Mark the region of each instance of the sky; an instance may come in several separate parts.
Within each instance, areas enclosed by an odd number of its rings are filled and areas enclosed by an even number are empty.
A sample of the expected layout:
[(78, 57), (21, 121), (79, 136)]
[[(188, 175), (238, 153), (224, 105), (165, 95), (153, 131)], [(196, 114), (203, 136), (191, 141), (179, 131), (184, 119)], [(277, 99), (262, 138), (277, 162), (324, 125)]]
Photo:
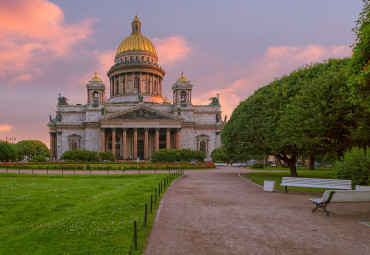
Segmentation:
[(322, 61), (329, 58), (343, 58), (352, 54), (350, 46), (356, 40), (352, 29), (363, 7), (362, 0), (191, 0), (184, 1), (170, 0), (130, 0), (72, 0), (0, 0), (0, 141), (13, 136), (16, 141), (34, 139), (40, 140), (49, 146), (49, 130), (47, 126), (49, 115), (55, 116), (57, 98), (60, 93), (68, 99), (70, 104), (86, 104), (86, 85), (96, 71), (105, 84), (109, 95), (108, 69), (113, 65), (115, 52), (118, 46), (131, 32), (131, 20), (137, 15), (142, 24), (141, 32), (154, 43), (159, 59), (158, 63), (166, 72), (162, 94), (172, 100), (172, 86), (183, 72), (193, 85), (192, 104), (209, 104), (209, 98), (219, 93), (223, 114), (230, 117), (234, 108), (259, 88), (303, 65)]

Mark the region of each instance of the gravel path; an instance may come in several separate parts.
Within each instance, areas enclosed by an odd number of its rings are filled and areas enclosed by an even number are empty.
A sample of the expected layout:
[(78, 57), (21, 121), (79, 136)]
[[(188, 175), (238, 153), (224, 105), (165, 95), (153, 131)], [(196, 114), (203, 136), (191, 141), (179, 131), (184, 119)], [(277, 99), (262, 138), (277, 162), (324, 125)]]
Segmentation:
[(370, 254), (370, 228), (358, 222), (370, 222), (370, 203), (333, 203), (328, 206), (330, 217), (325, 216), (324, 211), (318, 211), (312, 215), (313, 204), (306, 199), (320, 196), (299, 192), (291, 192), (287, 194), (280, 192), (265, 192), (258, 186), (239, 177), (237, 173), (249, 171), (238, 168), (225, 167), (217, 170), (186, 171), (186, 175), (177, 181), (165, 195), (161, 213), (151, 232), (145, 254), (151, 255), (160, 254), (286, 254)]

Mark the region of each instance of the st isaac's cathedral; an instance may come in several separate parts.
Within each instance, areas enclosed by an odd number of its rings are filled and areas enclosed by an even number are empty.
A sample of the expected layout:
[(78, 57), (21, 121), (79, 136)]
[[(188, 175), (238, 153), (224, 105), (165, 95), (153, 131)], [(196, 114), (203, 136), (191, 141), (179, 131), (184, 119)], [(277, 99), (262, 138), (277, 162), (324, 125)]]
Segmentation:
[(221, 146), (220, 135), (223, 124), (221, 117), (221, 108), (218, 97), (212, 97), (209, 105), (192, 105), (192, 85), (182, 72), (180, 78), (172, 85), (173, 95), (173, 102), (162, 97), (164, 70), (157, 64), (158, 58), (153, 43), (141, 33), (141, 22), (136, 16), (132, 22), (132, 33), (118, 46), (113, 65), (107, 73), (110, 84), (109, 99), (106, 101), (106, 86), (96, 74), (86, 86), (87, 92), (87, 104), (68, 105), (67, 99), (59, 95), (57, 109), (55, 118), (50, 117), (48, 125), (50, 132), (50, 146), (53, 158), (59, 159), (65, 151), (85, 149), (95, 151), (112, 151), (118, 160), (142, 159), (149, 160), (152, 154), (160, 149), (167, 148), (179, 149), (186, 148), (203, 151), (206, 155), (206, 160), (210, 160), (210, 153), (215, 149)]

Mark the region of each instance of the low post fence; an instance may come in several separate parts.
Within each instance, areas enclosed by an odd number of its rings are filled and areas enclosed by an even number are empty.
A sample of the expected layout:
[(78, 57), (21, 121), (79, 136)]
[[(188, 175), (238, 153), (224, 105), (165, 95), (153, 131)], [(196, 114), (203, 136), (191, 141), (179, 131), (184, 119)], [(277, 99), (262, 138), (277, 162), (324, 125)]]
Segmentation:
[[(144, 217), (143, 221), (139, 230), (137, 227), (137, 222), (135, 219), (134, 222), (133, 237), (129, 251), (127, 254), (130, 255), (132, 250), (133, 249), (138, 250), (138, 233), (143, 230), (143, 228), (147, 226), (148, 212), (148, 204), (146, 203), (145, 202)], [(158, 197), (160, 197), (160, 194), (166, 186), (166, 182), (168, 186), (169, 181), (173, 181), (184, 174), (184, 170), (177, 170), (172, 173), (170, 171), (169, 176), (168, 176), (161, 180), (158, 185)], [(155, 188), (154, 191), (154, 202), (153, 199), (153, 194), (150, 195), (150, 204), (149, 211), (151, 215), (153, 212), (153, 208), (156, 206), (157, 202), (157, 188)]]

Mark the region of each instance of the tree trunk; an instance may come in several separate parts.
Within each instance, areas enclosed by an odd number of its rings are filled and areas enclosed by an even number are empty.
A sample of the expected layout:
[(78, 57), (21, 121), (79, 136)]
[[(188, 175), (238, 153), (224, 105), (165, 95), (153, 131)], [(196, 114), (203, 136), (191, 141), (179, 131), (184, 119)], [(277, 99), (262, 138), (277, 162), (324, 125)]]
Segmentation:
[(291, 160), (290, 162), (289, 160), (289, 164), (288, 162), (290, 169), (290, 176), (293, 177), (298, 177), (298, 175), (296, 169), (296, 160)]
[(268, 157), (265, 157), (264, 160), (264, 167), (267, 167), (268, 165)]
[(314, 163), (315, 161), (314, 154), (310, 154), (309, 157), (309, 170), (315, 170), (315, 166)]

